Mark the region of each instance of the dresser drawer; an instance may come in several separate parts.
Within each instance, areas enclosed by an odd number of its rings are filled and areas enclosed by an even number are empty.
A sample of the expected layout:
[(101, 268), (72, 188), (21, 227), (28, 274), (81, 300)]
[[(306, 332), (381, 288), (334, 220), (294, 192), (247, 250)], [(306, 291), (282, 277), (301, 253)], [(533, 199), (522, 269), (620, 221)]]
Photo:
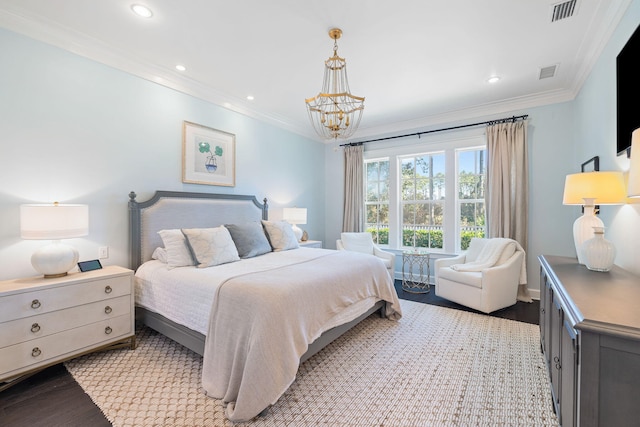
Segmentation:
[(79, 305), (130, 294), (131, 290), (131, 276), (117, 276), (85, 281), (61, 286), (54, 286), (0, 297), (0, 323), (17, 319), (55, 311)]
[(120, 297), (95, 302), (80, 306), (19, 319), (0, 324), (0, 348), (43, 337), (81, 326), (99, 321), (113, 318), (130, 313), (131, 309), (131, 295), (125, 295)]
[(80, 354), (84, 351), (124, 339), (133, 335), (131, 314), (115, 317), (115, 318), (101, 321), (44, 337), (6, 347), (0, 349), (0, 380), (11, 377), (35, 368), (68, 359), (75, 354)]

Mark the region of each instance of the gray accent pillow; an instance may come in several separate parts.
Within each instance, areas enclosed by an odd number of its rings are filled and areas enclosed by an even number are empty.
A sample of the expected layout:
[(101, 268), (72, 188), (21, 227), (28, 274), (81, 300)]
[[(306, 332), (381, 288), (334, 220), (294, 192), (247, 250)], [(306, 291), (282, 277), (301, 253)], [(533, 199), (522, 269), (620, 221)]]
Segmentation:
[(225, 226), (231, 235), (239, 254), (240, 258), (244, 259), (253, 257), (267, 253), (272, 251), (271, 245), (268, 241), (261, 223), (257, 222), (249, 222), (241, 224), (225, 224)]

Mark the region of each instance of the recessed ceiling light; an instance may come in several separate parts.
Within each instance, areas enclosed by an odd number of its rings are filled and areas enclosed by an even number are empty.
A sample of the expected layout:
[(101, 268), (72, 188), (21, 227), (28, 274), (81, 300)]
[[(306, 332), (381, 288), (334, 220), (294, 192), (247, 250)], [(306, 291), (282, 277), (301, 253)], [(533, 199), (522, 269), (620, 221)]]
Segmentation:
[(489, 83), (497, 83), (500, 79), (500, 77), (498, 76), (494, 76), (490, 77), (487, 81)]
[(246, 98), (247, 100), (252, 101), (254, 100), (254, 96), (250, 95), (249, 94)]
[(147, 7), (143, 5), (137, 4), (135, 4), (131, 6), (132, 11), (137, 15), (141, 17), (147, 18), (151, 18), (153, 16), (153, 12)]
[(180, 71), (186, 71), (186, 67), (183, 65), (179, 64), (175, 66), (176, 69)]

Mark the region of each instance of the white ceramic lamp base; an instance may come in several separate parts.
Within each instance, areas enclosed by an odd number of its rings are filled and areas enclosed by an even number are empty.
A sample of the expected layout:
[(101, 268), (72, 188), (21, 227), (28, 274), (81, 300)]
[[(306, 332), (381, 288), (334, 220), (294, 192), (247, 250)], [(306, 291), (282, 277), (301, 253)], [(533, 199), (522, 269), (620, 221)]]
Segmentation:
[(62, 243), (57, 240), (37, 250), (31, 257), (31, 263), (35, 270), (44, 275), (45, 278), (59, 277), (64, 276), (75, 266), (78, 261), (79, 255), (76, 249), (68, 245)]
[(594, 237), (593, 227), (604, 227), (602, 220), (595, 215), (594, 206), (590, 205), (584, 205), (584, 214), (575, 220), (573, 227), (574, 242), (579, 264), (585, 264), (585, 259), (582, 248), (584, 242)]
[(302, 238), (303, 234), (303, 230), (299, 228), (296, 224), (292, 224), (292, 228), (297, 240), (300, 242)]

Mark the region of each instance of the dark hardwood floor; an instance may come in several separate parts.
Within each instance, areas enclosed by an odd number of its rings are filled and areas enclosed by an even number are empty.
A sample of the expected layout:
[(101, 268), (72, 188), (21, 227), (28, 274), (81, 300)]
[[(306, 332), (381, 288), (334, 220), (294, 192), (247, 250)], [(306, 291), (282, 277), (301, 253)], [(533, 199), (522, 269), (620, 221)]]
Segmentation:
[[(535, 300), (531, 303), (527, 303), (518, 301), (515, 305), (494, 312), (488, 315), (507, 319), (514, 320), (532, 324), (539, 324), (539, 300)], [(482, 314), (486, 314), (476, 310), (460, 305), (442, 298), (435, 295), (435, 289), (433, 285), (428, 293), (422, 294), (411, 293), (402, 290), (401, 281), (395, 279), (395, 287), (399, 298), (409, 300), (450, 308), (462, 310)]]
[[(0, 393), (0, 427), (88, 427), (112, 426), (111, 424), (61, 364), (57, 364), (36, 374)], [(539, 322), (539, 300), (532, 303), (519, 302), (515, 305), (492, 313), (493, 316), (535, 324)], [(432, 286), (430, 292), (425, 294), (416, 294), (403, 291), (401, 287), (401, 281), (396, 280), (395, 285), (399, 298), (451, 308), (474, 312), (476, 311), (437, 297)]]

